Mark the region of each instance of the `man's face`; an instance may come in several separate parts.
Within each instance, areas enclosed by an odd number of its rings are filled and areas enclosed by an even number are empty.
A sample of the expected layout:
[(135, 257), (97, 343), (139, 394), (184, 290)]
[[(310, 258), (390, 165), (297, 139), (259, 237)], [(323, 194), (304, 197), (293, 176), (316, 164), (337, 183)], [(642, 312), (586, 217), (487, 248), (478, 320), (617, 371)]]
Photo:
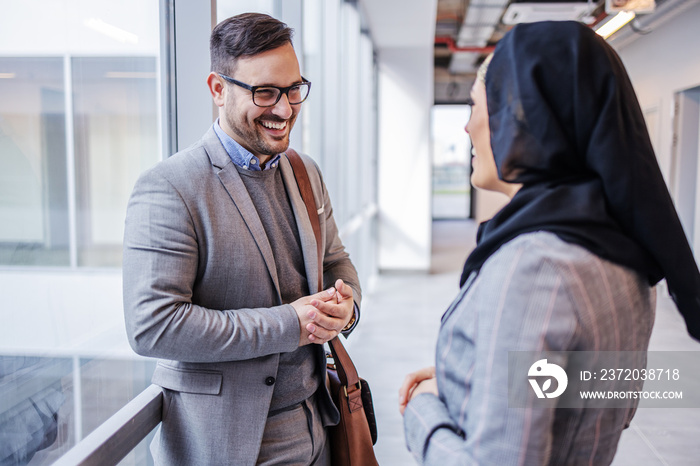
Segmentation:
[[(232, 83), (224, 82), (224, 103), (220, 111), (220, 122), (222, 129), (240, 144), (259, 158), (263, 164), (271, 157), (286, 150), (289, 145), (289, 135), (302, 104), (290, 105), (286, 95), (282, 95), (277, 103), (271, 107), (258, 107), (253, 102), (251, 92)], [(292, 45), (288, 43), (280, 47), (253, 56), (239, 58), (231, 77), (250, 86), (268, 85), (286, 87), (302, 81), (297, 58)]]

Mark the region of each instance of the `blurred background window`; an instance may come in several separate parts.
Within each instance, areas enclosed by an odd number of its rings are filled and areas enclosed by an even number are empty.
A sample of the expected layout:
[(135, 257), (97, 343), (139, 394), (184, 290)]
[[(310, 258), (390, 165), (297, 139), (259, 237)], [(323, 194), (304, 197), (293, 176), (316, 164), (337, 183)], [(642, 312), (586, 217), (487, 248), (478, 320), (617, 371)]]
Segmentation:
[(465, 105), (434, 105), (431, 118), (433, 147), (432, 182), (432, 216), (434, 220), (445, 220), (466, 219), (471, 216), (471, 186), (470, 182), (471, 162), (471, 145), (468, 136), (464, 130), (469, 117), (470, 106)]
[[(124, 221), (129, 194), (139, 173), (163, 158), (162, 143), (159, 0), (127, 0), (120, 2), (73, 0), (34, 0), (30, 2), (0, 1), (0, 246), (0, 292), (3, 298), (0, 320), (0, 464), (51, 464), (149, 385), (153, 363), (132, 353), (126, 340), (121, 299), (121, 252)], [(141, 445), (125, 459), (125, 464), (149, 464), (146, 446)]]
[(63, 61), (62, 57), (0, 57), (0, 167), (0, 246), (0, 265), (47, 265), (66, 266), (70, 264), (69, 249), (69, 225), (66, 144), (66, 118)]

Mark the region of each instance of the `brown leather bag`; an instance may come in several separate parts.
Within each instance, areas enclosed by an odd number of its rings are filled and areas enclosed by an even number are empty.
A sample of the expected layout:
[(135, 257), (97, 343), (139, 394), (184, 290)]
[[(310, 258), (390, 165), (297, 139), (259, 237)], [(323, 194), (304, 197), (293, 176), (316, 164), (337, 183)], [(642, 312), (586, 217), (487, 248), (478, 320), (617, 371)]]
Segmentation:
[[(332, 466), (378, 466), (373, 447), (377, 440), (377, 433), (370, 389), (366, 381), (360, 378), (351, 359), (340, 340), (336, 336), (329, 344), (334, 362), (327, 365), (331, 396), (340, 413), (340, 423), (329, 429), (332, 462)], [(323, 289), (322, 283), (323, 271), (320, 226), (312, 189), (304, 163), (296, 152), (290, 148), (285, 152), (290, 162), (316, 238), (319, 274), (318, 291)]]
[(355, 367), (340, 340), (336, 337), (329, 343), (335, 364), (329, 364), (327, 370), (329, 375), (331, 396), (339, 411), (341, 419), (339, 424), (330, 428), (332, 466), (367, 466), (378, 465), (372, 445), (376, 443), (377, 437), (376, 425), (370, 389), (366, 381), (358, 377)]

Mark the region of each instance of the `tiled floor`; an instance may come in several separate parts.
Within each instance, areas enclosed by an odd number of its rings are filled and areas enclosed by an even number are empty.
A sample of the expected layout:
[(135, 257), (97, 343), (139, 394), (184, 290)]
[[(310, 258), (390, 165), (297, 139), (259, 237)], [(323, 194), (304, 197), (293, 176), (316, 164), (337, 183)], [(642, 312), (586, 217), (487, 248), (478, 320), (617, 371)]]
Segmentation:
[[(381, 466), (409, 466), (416, 463), (405, 448), (402, 419), (397, 408), (399, 387), (404, 376), (415, 369), (434, 364), (434, 348), (440, 317), (457, 292), (459, 276), (463, 262), (474, 243), (474, 223), (443, 221), (434, 223), (432, 270), (430, 274), (382, 274), (372, 288), (364, 293), (362, 322), (348, 342), (348, 347), (361, 376), (371, 382), (380, 438), (375, 448)], [(624, 433), (613, 466), (650, 465), (700, 465), (700, 409), (648, 409), (639, 409), (631, 427)], [(700, 351), (700, 344), (690, 339), (687, 335), (681, 318), (664, 290), (659, 290), (657, 317), (650, 349), (658, 351)], [(700, 370), (695, 376), (700, 380)]]

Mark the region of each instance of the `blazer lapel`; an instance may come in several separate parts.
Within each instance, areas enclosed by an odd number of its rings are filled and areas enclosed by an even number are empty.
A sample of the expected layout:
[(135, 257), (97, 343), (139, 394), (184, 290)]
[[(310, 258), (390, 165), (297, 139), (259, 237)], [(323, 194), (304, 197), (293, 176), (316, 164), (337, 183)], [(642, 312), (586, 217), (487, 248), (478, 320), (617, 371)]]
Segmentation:
[(214, 167), (219, 170), (216, 173), (239, 211), (253, 237), (266, 265), (275, 287), (280, 303), (281, 299), (280, 286), (272, 249), (261, 221), (239, 173), (212, 128), (205, 135), (203, 139), (204, 146)]
[[(318, 277), (319, 273), (318, 269), (316, 241), (307, 211), (306, 207), (300, 193), (291, 165), (285, 155), (282, 155), (279, 166), (292, 207), (299, 233), (307, 279), (311, 295), (321, 291), (317, 289)], [(318, 215), (318, 212), (312, 212), (311, 215)]]

